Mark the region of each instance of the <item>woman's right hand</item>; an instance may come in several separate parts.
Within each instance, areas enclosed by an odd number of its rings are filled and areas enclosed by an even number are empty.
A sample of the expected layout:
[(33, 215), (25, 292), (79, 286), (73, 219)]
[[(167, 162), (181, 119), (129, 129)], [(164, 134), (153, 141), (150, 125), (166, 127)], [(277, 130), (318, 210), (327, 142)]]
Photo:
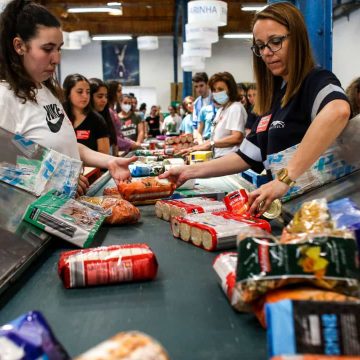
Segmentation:
[(87, 190), (89, 187), (89, 182), (87, 178), (84, 175), (80, 174), (78, 181), (78, 186), (77, 190), (76, 197), (79, 197), (85, 195)]
[(189, 166), (178, 166), (180, 167), (176, 167), (172, 168), (159, 176), (160, 179), (167, 179), (172, 183), (173, 183), (178, 187), (180, 186), (188, 180), (190, 179), (189, 171)]

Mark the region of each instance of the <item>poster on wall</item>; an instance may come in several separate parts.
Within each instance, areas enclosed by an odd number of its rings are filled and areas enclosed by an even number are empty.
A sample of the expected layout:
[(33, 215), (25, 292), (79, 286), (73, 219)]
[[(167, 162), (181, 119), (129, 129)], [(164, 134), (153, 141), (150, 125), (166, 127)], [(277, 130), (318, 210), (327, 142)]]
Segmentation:
[(129, 86), (140, 85), (139, 76), (139, 51), (137, 47), (137, 42), (136, 38), (131, 40), (121, 41), (102, 41), (102, 48), (103, 76), (104, 80), (118, 80), (125, 86)]

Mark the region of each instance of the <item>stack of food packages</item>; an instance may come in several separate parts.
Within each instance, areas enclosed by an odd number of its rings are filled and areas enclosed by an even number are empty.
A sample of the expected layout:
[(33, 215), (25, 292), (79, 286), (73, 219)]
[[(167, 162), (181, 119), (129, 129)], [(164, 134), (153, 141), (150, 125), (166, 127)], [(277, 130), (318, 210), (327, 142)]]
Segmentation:
[(179, 136), (176, 136), (166, 137), (165, 142), (165, 147), (164, 149), (165, 153), (170, 153), (171, 151), (174, 155), (175, 154), (181, 150), (191, 148), (194, 144), (194, 138), (192, 134), (183, 134)]
[(132, 177), (157, 176), (161, 174), (172, 167), (177, 166), (181, 166), (185, 164), (184, 160), (181, 158), (166, 158), (166, 159), (156, 156), (139, 156), (137, 161), (129, 165), (129, 169)]
[[(265, 313), (265, 304), (274, 303), (285, 299), (293, 301), (300, 300), (300, 308), (310, 301), (340, 302), (359, 302), (360, 275), (359, 264), (357, 260), (357, 246), (352, 231), (336, 228), (329, 214), (326, 199), (318, 199), (303, 204), (292, 220), (284, 229), (282, 235), (278, 238), (257, 229), (249, 229), (238, 236), (238, 249), (237, 256), (233, 253), (220, 254), (215, 260), (213, 266), (218, 276), (220, 283), (232, 306), (239, 311), (254, 311), (261, 324), (266, 328)], [(270, 355), (295, 354), (313, 353), (314, 349), (306, 351), (298, 347), (292, 352), (282, 352), (270, 351)], [(347, 312), (349, 321), (355, 319), (358, 324), (360, 319), (351, 318), (354, 311), (360, 315), (358, 303)], [(360, 342), (359, 347), (351, 352), (340, 352), (336, 354), (360, 355)], [(276, 335), (270, 335), (270, 350), (276, 345)], [(308, 331), (317, 331), (321, 335), (321, 330), (311, 328), (312, 324), (308, 325)], [(314, 314), (316, 324), (321, 326), (321, 321)], [(285, 310), (279, 305), (277, 314)], [(273, 321), (274, 325), (268, 324), (272, 329), (278, 325)], [(323, 354), (319, 348), (315, 354)], [(275, 318), (269, 314), (266, 319)], [(357, 339), (360, 334), (357, 329)]]
[[(57, 339), (42, 313), (35, 311), (30, 311), (11, 322), (5, 325), (0, 327), (0, 359), (19, 359), (34, 360), (43, 359), (70, 360), (71, 358), (65, 349)], [(169, 356), (167, 352), (161, 344), (153, 338), (144, 333), (136, 331), (121, 332), (75, 358), (77, 360), (121, 359), (162, 360), (169, 360)]]
[(248, 207), (248, 202), (247, 193), (243, 190), (239, 190), (227, 195), (223, 202), (201, 197), (196, 197), (187, 199), (173, 200), (161, 200), (156, 203), (155, 210), (157, 216), (167, 221), (171, 220), (171, 228), (174, 236), (209, 251), (233, 248), (236, 246), (236, 236), (251, 227), (259, 228), (269, 232), (271, 231), (270, 224), (265, 220), (252, 217), (247, 213)]

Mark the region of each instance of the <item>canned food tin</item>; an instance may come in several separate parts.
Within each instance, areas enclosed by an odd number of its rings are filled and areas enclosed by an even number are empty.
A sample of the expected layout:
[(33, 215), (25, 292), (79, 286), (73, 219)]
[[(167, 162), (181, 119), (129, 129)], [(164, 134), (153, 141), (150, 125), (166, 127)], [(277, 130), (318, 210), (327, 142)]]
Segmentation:
[[(270, 206), (267, 211), (266, 211), (261, 215), (267, 219), (273, 219), (277, 218), (281, 215), (282, 211), (282, 204), (280, 200), (279, 199), (275, 199), (270, 205)], [(261, 206), (260, 207), (261, 209)]]

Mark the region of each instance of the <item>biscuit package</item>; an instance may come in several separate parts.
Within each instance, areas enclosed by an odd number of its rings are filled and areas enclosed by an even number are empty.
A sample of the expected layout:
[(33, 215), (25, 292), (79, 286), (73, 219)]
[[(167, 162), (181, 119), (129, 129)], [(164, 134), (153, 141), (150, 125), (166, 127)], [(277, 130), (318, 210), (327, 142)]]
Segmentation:
[(51, 234), (59, 237), (73, 244), (84, 248), (89, 247), (106, 216), (105, 212), (93, 209), (77, 201), (55, 191), (50, 191), (30, 204), (25, 213), (24, 220)]

